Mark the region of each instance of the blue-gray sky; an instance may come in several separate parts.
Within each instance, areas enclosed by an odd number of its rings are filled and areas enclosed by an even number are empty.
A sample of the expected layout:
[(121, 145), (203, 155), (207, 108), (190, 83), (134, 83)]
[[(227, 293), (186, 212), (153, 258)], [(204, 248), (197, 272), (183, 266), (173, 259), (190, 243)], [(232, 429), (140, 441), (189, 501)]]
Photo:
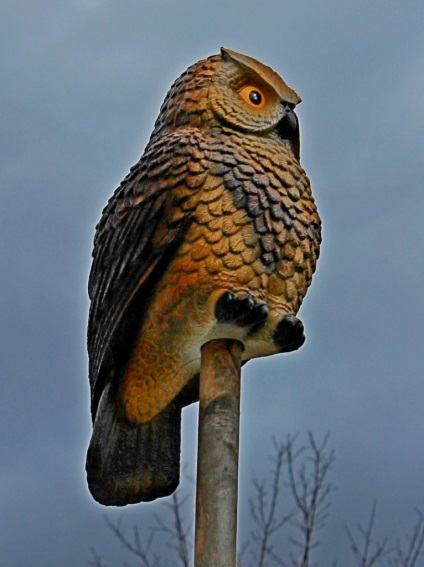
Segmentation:
[[(251, 473), (268, 468), (269, 438), (312, 429), (319, 439), (329, 430), (337, 456), (332, 478), (337, 486), (329, 520), (316, 557), (326, 567), (335, 556), (344, 567), (350, 565), (343, 524), (366, 520), (374, 496), (378, 499), (379, 534), (402, 535), (414, 521), (412, 507), (424, 508), (423, 327), (424, 226), (423, 156), (424, 92), (424, 5), (413, 1), (254, 2), (124, 1), (101, 0), (47, 1), (0, 1), (0, 106), (1, 251), (0, 340), (1, 378), (0, 547), (3, 566), (42, 565), (46, 567), (86, 565), (94, 545), (111, 565), (118, 565), (122, 553), (104, 523), (104, 509), (92, 501), (85, 486), (84, 462), (90, 427), (85, 330), (88, 303), (86, 285), (95, 223), (110, 194), (142, 152), (164, 97), (173, 80), (192, 62), (218, 52), (221, 44), (272, 65), (301, 96), (302, 163), (309, 175), (324, 224), (324, 242), (318, 270), (300, 315), (306, 325), (307, 343), (298, 353), (254, 361), (245, 367), (243, 381), (241, 457), (241, 516), (246, 515)], [(195, 462), (196, 407), (185, 410), (183, 462)], [(148, 525), (153, 506), (141, 505), (109, 514), (112, 519), (122, 515), (129, 526), (138, 519)]]

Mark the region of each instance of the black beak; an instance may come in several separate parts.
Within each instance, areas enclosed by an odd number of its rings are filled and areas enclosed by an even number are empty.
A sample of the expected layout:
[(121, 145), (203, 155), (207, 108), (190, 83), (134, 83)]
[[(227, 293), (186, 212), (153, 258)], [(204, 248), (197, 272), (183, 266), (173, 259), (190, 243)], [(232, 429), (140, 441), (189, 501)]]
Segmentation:
[(297, 116), (293, 109), (294, 109), (295, 105), (284, 101), (282, 104), (284, 109), (284, 114), (278, 123), (276, 128), (278, 135), (283, 142), (290, 147), (297, 159), (300, 160), (300, 142), (299, 125)]
[(277, 131), (281, 139), (286, 141), (293, 142), (298, 139), (298, 131), (299, 129), (297, 117), (293, 109), (295, 106), (283, 101), (284, 114), (277, 126)]

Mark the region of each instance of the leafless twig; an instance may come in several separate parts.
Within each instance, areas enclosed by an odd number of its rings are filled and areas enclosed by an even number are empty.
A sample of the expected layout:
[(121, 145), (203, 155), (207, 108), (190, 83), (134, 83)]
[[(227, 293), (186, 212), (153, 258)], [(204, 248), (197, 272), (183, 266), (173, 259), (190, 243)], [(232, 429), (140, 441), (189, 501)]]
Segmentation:
[[(326, 446), (330, 435), (326, 435), (321, 445), (317, 445), (312, 432), (308, 432), (308, 446), (302, 448), (295, 454), (293, 448), (293, 440), (289, 439), (286, 445), (287, 452), (289, 479), (289, 486), (297, 509), (297, 513), (292, 522), (301, 534), (301, 540), (291, 537), (291, 542), (302, 551), (300, 561), (292, 561), (293, 565), (301, 567), (308, 567), (310, 563), (311, 551), (318, 546), (319, 542), (315, 539), (316, 532), (324, 526), (327, 518), (330, 505), (327, 501), (329, 495), (333, 490), (332, 484), (327, 481), (327, 475), (335, 459), (333, 450), (327, 453)], [(296, 472), (294, 463), (297, 457), (305, 451), (309, 453), (304, 459), (299, 469)]]
[(283, 516), (278, 510), (282, 475), (284, 461), (287, 449), (285, 444), (278, 444), (275, 438), (272, 438), (274, 449), (272, 478), (270, 482), (254, 480), (253, 483), (255, 490), (255, 498), (250, 498), (250, 513), (255, 525), (252, 535), (253, 540), (258, 544), (257, 561), (258, 567), (264, 567), (266, 559), (270, 558), (279, 565), (284, 566), (282, 559), (275, 553), (273, 547), (270, 542), (272, 536), (276, 534), (292, 517), (293, 511)]
[(106, 522), (123, 548), (133, 556), (139, 559), (141, 567), (162, 567), (163, 564), (157, 556), (151, 557), (152, 545), (155, 536), (155, 532), (151, 528), (147, 541), (143, 543), (137, 526), (133, 526), (133, 536), (132, 540), (127, 536), (120, 520), (116, 522), (111, 521), (108, 517), (105, 517)]
[[(327, 451), (328, 434), (319, 446), (309, 431), (307, 444), (296, 451), (296, 437), (288, 437), (285, 444), (278, 443), (273, 437), (274, 454), (270, 457), (273, 463), (270, 480), (253, 481), (253, 496), (250, 500), (250, 512), (254, 525), (251, 541), (242, 545), (238, 554), (238, 567), (248, 563), (247, 551), (251, 552), (255, 567), (268, 567), (271, 563), (284, 567), (311, 567), (311, 552), (319, 543), (316, 539), (316, 532), (324, 526), (329, 507), (328, 498), (333, 489), (332, 484), (327, 480), (329, 471), (335, 460), (334, 451)], [(187, 523), (184, 518), (193, 518), (191, 513), (184, 513), (183, 508), (188, 499), (182, 498), (180, 489), (164, 504), (172, 514), (170, 519), (155, 515), (156, 525), (150, 528), (147, 535), (143, 537), (135, 525), (131, 536), (126, 534), (121, 521), (113, 522), (106, 517), (106, 522), (124, 549), (134, 558), (138, 560), (137, 567), (166, 567), (167, 563), (163, 556), (159, 557), (153, 553), (153, 548), (159, 549), (162, 534), (166, 543), (175, 553), (170, 565), (181, 567), (190, 567), (193, 547), (193, 520)], [(372, 567), (387, 557), (390, 567), (422, 567), (424, 554), (424, 514), (416, 508), (417, 519), (410, 536), (406, 537), (407, 545), (398, 543), (396, 548), (387, 549), (387, 537), (381, 543), (372, 541), (376, 515), (376, 502), (373, 502), (367, 528), (357, 525), (358, 534), (355, 538), (349, 528), (345, 528), (357, 567)], [(286, 524), (291, 524), (302, 537), (291, 537), (289, 541), (295, 545), (296, 557), (292, 550), (284, 550), (281, 536), (274, 547), (271, 540)], [(287, 483), (294, 505), (288, 512), (282, 514), (281, 491), (285, 472), (288, 477)], [(100, 555), (92, 547), (90, 565), (94, 567), (108, 567)], [(301, 464), (297, 468), (298, 458)]]
[(89, 566), (90, 565), (94, 567), (107, 567), (107, 563), (103, 563), (103, 561), (101, 557), (96, 551), (94, 548), (91, 548), (90, 550), (92, 554), (93, 558), (92, 561), (89, 562)]
[(409, 544), (405, 552), (399, 542), (398, 543), (396, 549), (396, 556), (390, 564), (394, 567), (419, 567), (417, 562), (419, 558), (424, 556), (424, 515), (420, 510), (416, 508), (415, 511), (418, 517), (418, 518), (413, 530), (412, 536), (407, 537)]
[(346, 525), (345, 529), (351, 545), (352, 552), (357, 562), (358, 567), (372, 567), (385, 556), (393, 552), (391, 549), (387, 549), (387, 537), (381, 543), (377, 542), (374, 546), (374, 551), (371, 553), (371, 548), (373, 544), (373, 533), (376, 511), (376, 501), (374, 501), (372, 507), (368, 526), (365, 530), (360, 524), (357, 525), (357, 529), (363, 541), (363, 545), (360, 549), (360, 545)]
[(171, 542), (169, 545), (178, 555), (181, 567), (190, 567), (190, 551), (193, 543), (189, 543), (189, 534), (192, 538), (192, 524), (185, 528), (182, 516), (182, 509), (188, 498), (180, 500), (178, 489), (171, 497), (171, 502), (163, 503), (172, 511), (173, 521), (169, 523), (165, 523), (159, 515), (155, 514), (155, 519), (157, 526), (152, 529), (155, 531), (159, 531), (168, 535)]

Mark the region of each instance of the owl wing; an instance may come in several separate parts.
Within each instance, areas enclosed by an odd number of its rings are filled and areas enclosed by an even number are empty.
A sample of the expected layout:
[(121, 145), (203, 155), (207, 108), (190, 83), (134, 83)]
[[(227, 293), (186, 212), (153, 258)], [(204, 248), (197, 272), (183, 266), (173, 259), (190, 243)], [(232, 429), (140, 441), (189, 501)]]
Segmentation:
[(88, 329), (89, 372), (92, 395), (92, 410), (94, 418), (100, 395), (111, 370), (125, 363), (148, 300), (156, 282), (165, 271), (168, 264), (192, 220), (192, 212), (196, 206), (202, 186), (208, 174), (207, 143), (197, 129), (187, 129), (162, 135), (158, 141), (152, 138), (138, 164), (134, 166), (109, 201), (96, 228), (93, 253), (93, 261), (89, 279), (89, 295), (91, 302)]

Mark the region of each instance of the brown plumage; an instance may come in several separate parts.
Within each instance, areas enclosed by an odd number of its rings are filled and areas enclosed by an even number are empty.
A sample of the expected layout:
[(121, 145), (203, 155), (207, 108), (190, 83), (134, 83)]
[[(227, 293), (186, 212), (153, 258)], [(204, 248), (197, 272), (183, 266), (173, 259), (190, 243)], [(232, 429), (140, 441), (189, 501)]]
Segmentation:
[(171, 494), (179, 482), (180, 424), (182, 407), (197, 400), (201, 345), (213, 338), (236, 338), (245, 344), (243, 360), (298, 349), (304, 342), (302, 323), (295, 317), (310, 284), (319, 253), (320, 223), (306, 174), (299, 163), (299, 127), (293, 109), (300, 99), (276, 73), (256, 60), (223, 48), (220, 54), (194, 64), (176, 80), (165, 99), (146, 150), (110, 200), (97, 227), (89, 285), (91, 304), (88, 332), (88, 344), (94, 430), (87, 456), (88, 483), (94, 498), (105, 505), (124, 505)]

